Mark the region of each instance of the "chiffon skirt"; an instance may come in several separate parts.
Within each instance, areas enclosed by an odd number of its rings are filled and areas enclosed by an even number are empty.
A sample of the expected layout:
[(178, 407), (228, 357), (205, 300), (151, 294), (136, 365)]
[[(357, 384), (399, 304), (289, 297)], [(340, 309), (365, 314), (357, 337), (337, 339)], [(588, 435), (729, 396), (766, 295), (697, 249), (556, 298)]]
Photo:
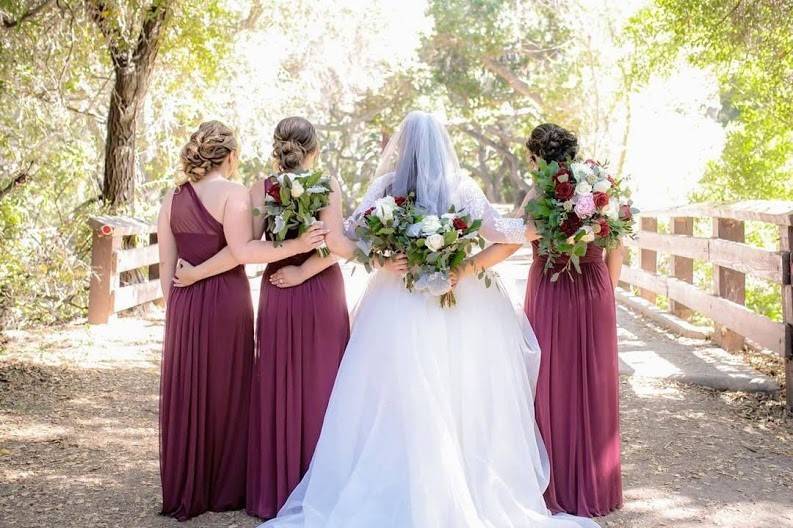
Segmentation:
[(437, 298), (408, 292), (398, 277), (383, 271), (374, 275), (357, 309), (350, 341), (345, 352), (310, 469), (277, 516), (262, 526), (269, 528), (512, 528), (598, 526), (590, 521), (552, 518), (541, 496), (548, 482), (548, 464), (534, 420), (532, 393), (539, 366), (539, 350), (529, 327), (497, 285), (487, 290), (481, 281), (465, 278), (457, 287), (458, 306), (442, 310)]
[(535, 404), (537, 420), (551, 461), (550, 483), (545, 495), (548, 507), (555, 512), (565, 512), (586, 516), (603, 516), (622, 505), (619, 418), (619, 376), (617, 346), (615, 302), (611, 280), (600, 249), (590, 249), (581, 266), (582, 274), (574, 272), (572, 280), (563, 274), (556, 282), (550, 282), (550, 275), (543, 272), (544, 259), (536, 258), (530, 270), (525, 306), (527, 314), (543, 351)]
[(162, 513), (183, 520), (207, 511), (220, 511), (238, 509), (244, 507), (250, 388), (253, 358), (253, 312), (248, 280), (241, 267), (184, 288), (172, 287), (167, 308), (161, 381), (160, 416), (160, 450), (163, 503)]

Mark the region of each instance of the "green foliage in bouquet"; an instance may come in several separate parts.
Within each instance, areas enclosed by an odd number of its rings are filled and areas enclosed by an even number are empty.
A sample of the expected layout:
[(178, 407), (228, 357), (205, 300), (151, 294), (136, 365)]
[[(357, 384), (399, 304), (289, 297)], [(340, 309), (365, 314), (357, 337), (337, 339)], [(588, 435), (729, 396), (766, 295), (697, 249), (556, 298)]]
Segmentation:
[[(330, 198), (331, 188), (330, 180), (318, 168), (304, 173), (281, 173), (269, 176), (265, 181), (265, 202), (261, 209), (257, 208), (254, 213), (264, 215), (265, 232), (269, 234), (275, 245), (280, 245), (293, 232), (301, 234), (316, 222), (319, 211), (328, 206)], [(316, 249), (318, 254), (324, 257), (330, 254), (329, 249), (324, 245)]]
[(562, 260), (563, 266), (552, 273), (551, 280), (555, 282), (564, 271), (572, 278), (571, 268), (581, 274), (580, 260), (587, 252), (589, 243), (608, 249), (616, 247), (623, 236), (634, 237), (634, 216), (638, 211), (632, 205), (627, 187), (622, 180), (614, 178), (607, 173), (606, 165), (593, 161), (562, 163), (538, 160), (538, 169), (531, 174), (536, 195), (526, 206), (526, 215), (534, 221), (540, 238), (538, 242), (540, 254), (546, 257), (545, 272), (553, 271)]

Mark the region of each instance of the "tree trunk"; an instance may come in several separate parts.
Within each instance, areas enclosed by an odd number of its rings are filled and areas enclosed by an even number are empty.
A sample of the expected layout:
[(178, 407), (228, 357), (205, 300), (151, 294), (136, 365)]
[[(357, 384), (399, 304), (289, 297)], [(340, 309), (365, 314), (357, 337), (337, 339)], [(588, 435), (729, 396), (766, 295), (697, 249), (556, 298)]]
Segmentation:
[(122, 67), (115, 70), (115, 82), (111, 97), (107, 122), (107, 128), (103, 190), (103, 200), (115, 211), (125, 207), (134, 208), (134, 198), (136, 178), (136, 126), (138, 115), (139, 102), (136, 97), (134, 67)]

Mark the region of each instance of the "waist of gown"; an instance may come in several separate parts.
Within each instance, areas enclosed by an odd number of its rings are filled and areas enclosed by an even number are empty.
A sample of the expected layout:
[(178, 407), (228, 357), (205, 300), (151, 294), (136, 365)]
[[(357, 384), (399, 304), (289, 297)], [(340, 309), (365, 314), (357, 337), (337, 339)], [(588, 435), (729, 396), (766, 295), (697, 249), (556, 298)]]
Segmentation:
[[(587, 251), (584, 256), (580, 257), (579, 262), (581, 265), (590, 264), (604, 263), (604, 249), (591, 242), (587, 247)], [(544, 266), (548, 259), (547, 255), (540, 253), (538, 245), (534, 242), (532, 246), (534, 263), (535, 262)], [(553, 269), (561, 269), (567, 264), (569, 257), (565, 256), (558, 256), (554, 261)]]

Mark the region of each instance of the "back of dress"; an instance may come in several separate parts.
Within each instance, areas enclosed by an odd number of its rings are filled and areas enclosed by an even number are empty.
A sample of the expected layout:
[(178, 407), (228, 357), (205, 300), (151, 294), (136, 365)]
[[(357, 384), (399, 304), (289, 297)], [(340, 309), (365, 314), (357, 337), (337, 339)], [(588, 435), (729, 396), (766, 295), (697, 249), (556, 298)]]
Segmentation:
[(170, 225), (175, 238), (178, 255), (195, 266), (211, 257), (226, 246), (226, 242), (222, 223), (213, 217), (200, 200), (192, 184), (186, 183), (175, 189), (171, 206)]

